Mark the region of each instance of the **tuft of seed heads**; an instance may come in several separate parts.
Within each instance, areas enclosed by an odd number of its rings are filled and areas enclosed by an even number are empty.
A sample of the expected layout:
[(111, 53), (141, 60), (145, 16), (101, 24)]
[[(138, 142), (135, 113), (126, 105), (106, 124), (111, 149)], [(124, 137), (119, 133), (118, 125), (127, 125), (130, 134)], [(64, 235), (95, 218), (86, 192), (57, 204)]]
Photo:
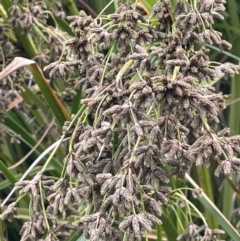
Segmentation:
[[(31, 181), (23, 181), (17, 184), (23, 194), (29, 194), (37, 199), (32, 206), (33, 217), (21, 230), (22, 240), (33, 239), (37, 237), (41, 240), (65, 240), (73, 226), (58, 225), (57, 219), (74, 215), (77, 221), (77, 228), (90, 240), (141, 240), (142, 236), (151, 231), (153, 224), (161, 224), (162, 207), (168, 204), (171, 195), (170, 178), (175, 175), (182, 180), (192, 165), (209, 166), (211, 158), (219, 162), (215, 175), (223, 174), (230, 178), (233, 172), (239, 172), (239, 159), (235, 156), (240, 153), (239, 136), (228, 137), (229, 130), (225, 129), (216, 132), (216, 126), (219, 121), (218, 114), (225, 106), (223, 95), (216, 92), (211, 83), (225, 76), (232, 76), (239, 70), (239, 66), (226, 63), (213, 66), (209, 58), (209, 51), (203, 44), (216, 44), (221, 48), (230, 48), (230, 44), (221, 39), (221, 34), (211, 28), (215, 18), (222, 19), (223, 0), (196, 0), (194, 4), (179, 0), (174, 7), (171, 0), (157, 1), (149, 17), (139, 4), (131, 4), (127, 1), (119, 1), (119, 8), (112, 14), (94, 19), (81, 10), (77, 16), (66, 17), (75, 35), (66, 41), (69, 57), (67, 61), (54, 61), (46, 67), (51, 78), (62, 77), (69, 81), (76, 90), (81, 88), (85, 91), (81, 102), (85, 107), (85, 117), (68, 129), (70, 122), (66, 122), (63, 128), (63, 134), (71, 138), (69, 151), (63, 161), (64, 169), (61, 178), (56, 181), (46, 178), (41, 172)], [(11, 24), (18, 26), (28, 21), (27, 28), (36, 20), (29, 16), (29, 11), (14, 6), (10, 11), (20, 16), (19, 20), (13, 19)], [(201, 240), (198, 227), (191, 222), (176, 240)], [(223, 231), (211, 230), (206, 227), (204, 235), (205, 240), (218, 240)], [(78, 208), (80, 204), (87, 204), (85, 216), (79, 217)], [(35, 218), (45, 211), (45, 219), (41, 218), (37, 226)], [(44, 208), (40, 204), (39, 197), (45, 200)], [(196, 42), (201, 46), (196, 49)], [(42, 227), (47, 227), (41, 234)], [(34, 12), (41, 13), (36, 8)], [(45, 191), (43, 196), (41, 189)]]

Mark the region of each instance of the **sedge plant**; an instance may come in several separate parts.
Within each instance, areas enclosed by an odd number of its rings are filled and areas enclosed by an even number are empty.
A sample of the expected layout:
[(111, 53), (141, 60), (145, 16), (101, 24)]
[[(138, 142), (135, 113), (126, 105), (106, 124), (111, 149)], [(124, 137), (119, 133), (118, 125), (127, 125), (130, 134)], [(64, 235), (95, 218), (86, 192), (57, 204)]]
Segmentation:
[[(81, 97), (75, 112), (71, 117), (67, 114), (57, 123), (62, 133), (34, 163), (26, 173), (30, 173), (42, 159), (46, 158), (39, 171), (27, 180), (22, 179), (14, 184), (19, 195), (8, 205), (0, 216), (2, 220), (13, 220), (16, 215), (20, 204), (23, 200), (29, 204), (29, 218), (20, 228), (21, 241), (30, 240), (77, 240), (82, 237), (90, 241), (107, 240), (178, 240), (222, 240), (221, 236), (225, 233), (234, 240), (240, 240), (240, 235), (236, 229), (219, 210), (188, 174), (193, 166), (197, 166), (209, 168), (212, 160), (215, 164), (214, 176), (222, 174), (229, 179), (240, 170), (239, 147), (240, 135), (229, 136), (229, 128), (217, 128), (219, 122), (218, 113), (225, 108), (225, 100), (223, 94), (217, 92), (213, 86), (219, 79), (231, 77), (238, 72), (239, 66), (232, 63), (221, 63), (209, 60), (209, 49), (206, 44), (214, 45), (223, 50), (228, 50), (232, 47), (213, 26), (215, 19), (223, 20), (224, 0), (196, 0), (192, 1), (180, 0), (172, 1), (168, 0), (156, 1), (150, 8), (144, 1), (121, 0), (110, 1), (95, 18), (81, 9), (77, 15), (75, 5), (71, 5), (70, 11), (75, 14), (66, 17), (73, 34), (59, 34), (59, 30), (43, 27), (46, 21), (45, 13), (50, 14), (44, 1), (23, 2), (10, 5), (7, 11), (12, 17), (7, 21), (17, 34), (27, 34), (28, 41), (35, 41), (30, 39), (28, 33), (34, 31), (44, 30), (47, 34), (42, 36), (42, 47), (45, 52), (34, 56), (36, 61), (43, 61), (45, 66), (44, 70), (51, 80), (50, 85), (41, 72), (31, 66), (29, 75), (35, 77), (38, 84), (44, 79), (45, 90), (59, 86), (59, 82), (66, 86), (62, 93), (66, 102), (74, 102), (74, 97), (80, 93)], [(188, 195), (187, 190), (203, 204), (216, 221), (209, 225), (209, 215), (205, 216)], [(59, 118), (50, 98), (45, 97), (51, 108), (51, 114)], [(48, 169), (53, 161), (59, 164), (57, 174)], [(65, 107), (59, 104), (59, 98), (53, 94), (56, 105), (66, 114)], [(106, 14), (107, 8), (115, 3), (115, 13)], [(45, 42), (56, 41), (50, 50), (44, 48)], [(188, 180), (194, 187), (189, 187), (184, 181), (179, 188), (177, 180)], [(4, 82), (9, 81), (3, 70)], [(3, 206), (9, 201), (10, 195), (3, 202)], [(39, 15), (39, 21), (35, 20), (34, 13)], [(6, 69), (5, 73), (13, 66), (11, 63)], [(57, 17), (62, 18), (61, 11)], [(27, 195), (30, 200), (24, 200)]]

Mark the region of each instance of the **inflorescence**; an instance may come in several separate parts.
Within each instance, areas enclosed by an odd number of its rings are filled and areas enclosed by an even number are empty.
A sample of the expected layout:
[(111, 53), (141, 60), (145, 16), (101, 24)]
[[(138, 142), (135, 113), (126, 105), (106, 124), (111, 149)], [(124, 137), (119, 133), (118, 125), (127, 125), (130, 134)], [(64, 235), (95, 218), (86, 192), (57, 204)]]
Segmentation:
[[(109, 240), (137, 240), (151, 232), (153, 224), (161, 224), (162, 207), (168, 204), (171, 196), (170, 178), (175, 175), (182, 179), (193, 164), (209, 167), (211, 157), (219, 163), (214, 175), (223, 174), (230, 178), (233, 172), (240, 172), (240, 159), (235, 156), (240, 153), (239, 136), (230, 137), (228, 128), (216, 132), (219, 111), (226, 107), (222, 93), (216, 93), (211, 83), (225, 76), (232, 76), (238, 71), (239, 67), (229, 63), (213, 65), (209, 59), (209, 51), (203, 44), (216, 44), (222, 49), (232, 47), (227, 41), (221, 39), (221, 33), (211, 28), (215, 18), (223, 19), (221, 13), (224, 9), (225, 0), (199, 0), (191, 2), (178, 0), (173, 8), (170, 0), (156, 1), (149, 17), (140, 4), (127, 1), (120, 1), (116, 12), (107, 16), (102, 15), (95, 19), (81, 11), (78, 16), (67, 17), (76, 36), (66, 42), (70, 58), (66, 61), (56, 61), (46, 67), (52, 78), (60, 77), (75, 83), (75, 89), (82, 88), (84, 95), (82, 102), (84, 113), (69, 131), (70, 122), (66, 122), (63, 128), (63, 134), (70, 137), (70, 151), (63, 160), (65, 168), (60, 179), (55, 181), (40, 172), (32, 181), (23, 181), (17, 184), (21, 194), (29, 194), (31, 198), (31, 220), (23, 225), (21, 232), (22, 240), (65, 240), (72, 230), (78, 229), (90, 241)], [(189, 224), (185, 231), (177, 240), (220, 240), (221, 230), (211, 230), (206, 226), (204, 236), (199, 236), (197, 225)], [(73, 223), (59, 224), (57, 219), (77, 216), (77, 222)], [(13, 205), (1, 218), (12, 218), (15, 210)], [(86, 204), (84, 216), (79, 217), (79, 206)]]

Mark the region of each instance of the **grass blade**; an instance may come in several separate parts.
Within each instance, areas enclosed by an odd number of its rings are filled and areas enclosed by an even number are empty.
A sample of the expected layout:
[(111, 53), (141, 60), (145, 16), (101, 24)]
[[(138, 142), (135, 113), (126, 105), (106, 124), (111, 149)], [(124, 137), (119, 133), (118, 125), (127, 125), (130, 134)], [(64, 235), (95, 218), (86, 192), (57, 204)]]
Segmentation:
[[(202, 168), (196, 168), (197, 170), (199, 181), (203, 190), (209, 198), (210, 200), (214, 201), (213, 192), (212, 187), (215, 185), (213, 185), (209, 171), (210, 170), (205, 167), (200, 167)], [(216, 228), (217, 228), (217, 223), (214, 217), (206, 210), (205, 212), (206, 216), (206, 218), (208, 221), (209, 228), (213, 229)]]
[[(5, 120), (5, 124), (12, 130), (18, 134), (22, 135), (21, 136), (21, 140), (25, 142), (30, 148), (32, 148), (36, 145), (37, 141), (35, 140), (31, 134), (30, 134), (20, 125), (12, 118), (10, 116), (8, 112)], [(62, 165), (59, 161), (54, 158), (53, 158), (51, 162), (52, 166), (56, 169), (54, 170), (58, 172), (56, 173), (61, 173), (62, 169)], [(46, 148), (41, 145), (39, 145), (34, 152), (36, 152), (37, 156), (44, 152), (45, 149)]]
[[(240, 240), (240, 235), (238, 232), (223, 214), (208, 197), (203, 191), (202, 191), (198, 198), (198, 199), (203, 205), (215, 218), (229, 236), (234, 240)], [(198, 190), (202, 190), (201, 189), (193, 179), (187, 174), (185, 174), (186, 179), (190, 182), (192, 186)]]
[(8, 168), (0, 159), (0, 169), (8, 180), (12, 183), (10, 184), (15, 184), (17, 181), (16, 177), (14, 176), (10, 170), (8, 170)]
[(171, 215), (167, 214), (167, 215), (164, 213), (161, 215), (162, 227), (164, 230), (169, 241), (170, 240), (177, 240), (178, 234), (177, 230), (175, 226), (169, 218), (169, 216)]
[(55, 93), (50, 86), (44, 76), (41, 70), (35, 61), (28, 59), (20, 57), (15, 57), (13, 61), (1, 72), (0, 73), (0, 80), (2, 79), (14, 71), (22, 67), (28, 66), (29, 70), (33, 74), (34, 78), (34, 79), (37, 83), (42, 93), (46, 99), (60, 126), (64, 126), (63, 125), (66, 120), (70, 120), (70, 116), (66, 109)]

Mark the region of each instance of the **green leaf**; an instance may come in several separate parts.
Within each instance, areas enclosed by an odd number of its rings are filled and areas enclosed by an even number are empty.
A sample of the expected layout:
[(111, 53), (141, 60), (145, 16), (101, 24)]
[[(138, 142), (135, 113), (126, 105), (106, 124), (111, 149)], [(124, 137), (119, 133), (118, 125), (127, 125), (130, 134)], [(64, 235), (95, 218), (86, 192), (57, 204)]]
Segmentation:
[[(33, 136), (26, 131), (20, 124), (16, 122), (16, 120), (9, 115), (9, 111), (6, 116), (5, 122), (6, 126), (7, 126), (16, 133), (20, 135), (21, 135), (21, 140), (25, 142), (30, 148), (34, 147), (37, 143), (37, 142), (33, 137)], [(61, 173), (62, 169), (62, 165), (59, 161), (54, 158), (52, 158), (51, 163), (57, 173)], [(39, 156), (45, 149), (45, 148), (40, 145), (39, 145), (34, 152)], [(45, 158), (44, 159), (45, 161)]]
[(70, 36), (74, 36), (74, 33), (73, 33), (71, 28), (70, 28), (68, 23), (64, 20), (60, 18), (55, 16), (55, 18), (59, 28), (60, 29), (63, 31), (67, 32)]
[(80, 103), (82, 98), (82, 92), (80, 89), (77, 94), (74, 96), (71, 110), (71, 114), (76, 114), (77, 112), (81, 107)]
[[(38, 102), (35, 102), (27, 92), (22, 92), (21, 94), (23, 98), (24, 102), (24, 103), (28, 104), (30, 108), (29, 108), (36, 121), (40, 126), (46, 123), (46, 116), (42, 114), (45, 113), (43, 114), (48, 114), (49, 112), (50, 111), (46, 109), (46, 111), (42, 111), (42, 113), (40, 113), (38, 108), (36, 109), (34, 108), (35, 106), (34, 107), (35, 103), (38, 107)], [(31, 92), (30, 90), (29, 92)]]
[[(99, 1), (93, 0), (88, 0), (87, 3), (98, 13), (100, 13), (110, 2), (110, 0), (103, 0)], [(113, 13), (115, 8), (114, 9), (114, 4), (112, 3), (104, 12), (104, 14), (109, 14)]]
[[(185, 174), (186, 179), (189, 181), (194, 188), (201, 191), (199, 197), (197, 198), (203, 205), (214, 217), (222, 227), (229, 236), (234, 240), (240, 240), (240, 235), (239, 233), (228, 220), (215, 205), (202, 190), (192, 178), (187, 174)], [(228, 197), (230, 200), (231, 198), (230, 196), (230, 198)]]
[(13, 61), (1, 72), (0, 73), (0, 79), (2, 79), (7, 76), (14, 71), (22, 67), (28, 66), (28, 67), (30, 71), (33, 75), (34, 79), (38, 85), (42, 93), (46, 99), (60, 126), (63, 126), (64, 122), (71, 119), (69, 114), (64, 106), (48, 83), (43, 74), (41, 70), (35, 61), (28, 59), (20, 57), (15, 57)]
[(140, 0), (139, 2), (140, 4), (148, 15), (150, 15), (152, 8), (151, 3), (147, 0)]
[(169, 219), (170, 215), (164, 213), (161, 215), (162, 227), (164, 230), (169, 241), (170, 240), (177, 240), (178, 234), (177, 230), (175, 226), (172, 222), (170, 218)]
[(74, 1), (72, 0), (63, 0), (64, 5), (66, 6), (69, 11), (71, 15), (78, 15), (79, 12), (76, 6)]
[(139, 2), (147, 14), (148, 14), (149, 16), (152, 11), (152, 9), (154, 5), (156, 2), (156, 0), (139, 0)]
[(71, 237), (68, 237), (66, 241), (85, 241), (86, 239), (83, 234), (81, 236), (78, 232), (74, 231), (70, 236)]
[[(200, 167), (202, 168), (197, 168), (198, 177), (201, 185), (200, 185), (201, 187), (209, 198), (210, 200), (214, 201), (213, 194), (213, 190), (211, 189), (215, 186), (214, 185), (212, 182), (211, 177), (209, 171), (209, 169), (205, 167)], [(209, 228), (213, 229), (216, 228), (217, 228), (217, 223), (214, 217), (206, 210), (206, 217), (208, 221)]]
[[(25, 100), (25, 97), (27, 101), (27, 97), (33, 101), (33, 103), (37, 104), (41, 110), (45, 113), (49, 110), (49, 106), (38, 96), (35, 92), (26, 85), (24, 85), (24, 90), (21, 94), (24, 100)], [(50, 116), (50, 119), (54, 118), (52, 117), (54, 116)]]
[(157, 235), (157, 239), (158, 241), (162, 241), (162, 226), (160, 225), (156, 225)]
[(15, 184), (17, 181), (16, 177), (15, 177), (5, 164), (0, 160), (0, 169), (3, 173), (6, 178), (13, 184)]

